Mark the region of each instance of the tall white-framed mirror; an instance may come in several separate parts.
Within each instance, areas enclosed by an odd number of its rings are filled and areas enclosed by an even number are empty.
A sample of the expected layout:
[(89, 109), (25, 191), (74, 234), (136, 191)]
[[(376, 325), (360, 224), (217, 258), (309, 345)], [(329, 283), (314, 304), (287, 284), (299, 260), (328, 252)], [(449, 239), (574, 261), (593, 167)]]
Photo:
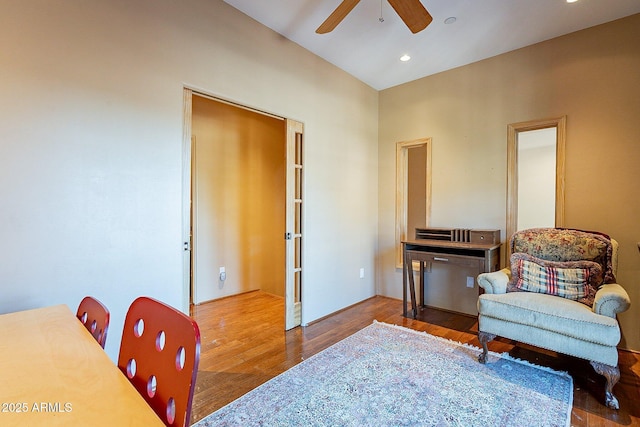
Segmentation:
[(508, 125), (507, 140), (507, 222), (506, 226), (507, 240), (518, 230), (537, 227), (560, 227), (564, 225), (564, 177), (566, 125), (566, 116), (556, 118), (516, 123)]

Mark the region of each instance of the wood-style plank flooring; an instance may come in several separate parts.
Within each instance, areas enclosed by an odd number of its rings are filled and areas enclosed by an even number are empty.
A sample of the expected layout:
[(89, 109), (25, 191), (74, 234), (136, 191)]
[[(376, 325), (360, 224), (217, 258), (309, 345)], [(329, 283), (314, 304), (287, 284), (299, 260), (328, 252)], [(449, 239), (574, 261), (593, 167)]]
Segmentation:
[[(284, 299), (261, 291), (256, 291), (192, 307), (192, 315), (199, 324), (201, 332), (201, 356), (192, 412), (193, 423), (305, 359), (377, 320), (406, 327), (477, 346), (477, 323), (475, 317), (426, 308), (416, 320), (402, 317), (402, 301), (379, 296), (367, 300), (304, 327), (284, 332)], [(555, 369), (569, 372), (574, 378), (574, 404), (571, 420), (571, 426), (640, 426), (640, 353), (620, 351), (621, 378), (614, 390), (622, 408), (617, 411), (608, 409), (603, 405), (604, 378), (595, 373), (588, 362), (498, 338), (489, 344), (490, 351), (509, 352), (512, 356)]]

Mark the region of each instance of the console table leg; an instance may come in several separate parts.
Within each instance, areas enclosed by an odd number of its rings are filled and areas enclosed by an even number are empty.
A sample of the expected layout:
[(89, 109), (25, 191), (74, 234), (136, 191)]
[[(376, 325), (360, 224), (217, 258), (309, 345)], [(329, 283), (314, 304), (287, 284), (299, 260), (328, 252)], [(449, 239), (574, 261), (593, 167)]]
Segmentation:
[(415, 282), (412, 265), (413, 260), (411, 256), (407, 252), (407, 255), (405, 259), (405, 263), (404, 268), (407, 270), (409, 289), (411, 299), (412, 311), (412, 317), (415, 319), (417, 316), (417, 305), (415, 287)]
[(403, 316), (406, 317), (408, 313), (407, 308), (407, 289), (408, 283), (407, 276), (406, 251), (404, 243), (403, 244)]
[(425, 307), (425, 300), (424, 296), (425, 288), (425, 262), (421, 260), (420, 261), (419, 276), (420, 298), (420, 307), (423, 308)]

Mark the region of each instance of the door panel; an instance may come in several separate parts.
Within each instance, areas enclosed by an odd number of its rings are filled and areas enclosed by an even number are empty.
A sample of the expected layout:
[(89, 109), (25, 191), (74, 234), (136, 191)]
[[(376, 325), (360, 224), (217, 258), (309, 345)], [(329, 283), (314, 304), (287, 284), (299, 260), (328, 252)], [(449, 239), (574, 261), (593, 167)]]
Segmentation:
[(303, 229), (302, 225), (303, 195), (303, 127), (302, 123), (286, 119), (287, 129), (286, 167), (287, 171), (286, 186), (286, 230), (285, 235), (286, 243), (285, 306), (286, 304), (285, 328), (289, 330), (301, 324), (302, 280), (302, 243)]

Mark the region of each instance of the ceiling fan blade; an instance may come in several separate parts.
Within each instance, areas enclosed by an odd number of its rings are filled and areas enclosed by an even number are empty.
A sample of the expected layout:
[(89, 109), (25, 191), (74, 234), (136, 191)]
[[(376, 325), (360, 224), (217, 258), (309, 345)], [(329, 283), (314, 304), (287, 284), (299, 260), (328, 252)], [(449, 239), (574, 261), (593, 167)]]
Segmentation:
[(337, 7), (325, 21), (320, 25), (316, 31), (316, 33), (320, 34), (324, 34), (332, 31), (351, 11), (359, 2), (361, 0), (343, 0), (341, 4)]
[(408, 27), (413, 34), (423, 30), (432, 22), (433, 18), (421, 3), (420, 0), (388, 0), (389, 3)]

